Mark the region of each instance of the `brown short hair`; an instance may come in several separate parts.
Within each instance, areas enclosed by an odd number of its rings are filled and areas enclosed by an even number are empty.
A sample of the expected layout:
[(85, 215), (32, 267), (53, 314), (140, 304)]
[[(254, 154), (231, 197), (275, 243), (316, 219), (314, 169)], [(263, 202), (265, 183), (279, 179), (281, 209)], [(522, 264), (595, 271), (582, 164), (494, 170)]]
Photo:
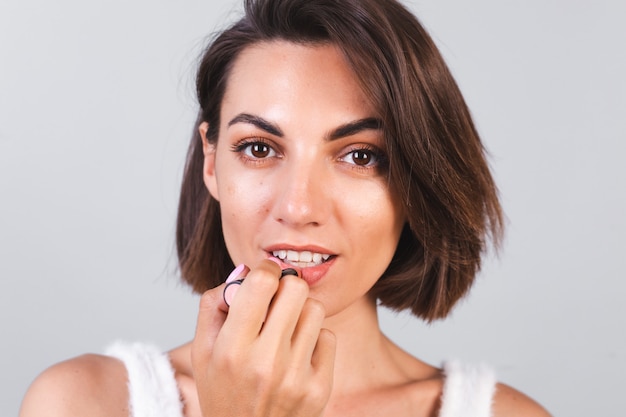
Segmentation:
[(200, 110), (189, 149), (182, 186), (177, 223), (177, 248), (182, 277), (199, 293), (220, 284), (234, 266), (228, 254), (222, 233), (219, 203), (209, 195), (202, 179), (203, 159), (202, 144), (196, 127), (203, 121), (208, 122), (207, 139), (214, 144), (218, 139), (221, 103), (233, 61), (243, 49), (259, 42), (282, 40), (305, 44), (331, 43), (340, 49), (353, 69), (365, 93), (379, 112), (389, 158), (389, 183), (393, 192), (405, 207), (407, 220), (391, 263), (370, 292), (381, 304), (397, 310), (410, 309), (416, 316), (429, 320), (443, 318), (472, 285), (489, 237), (497, 244), (502, 232), (502, 214), (495, 185), (485, 159), (485, 152), (461, 93), (433, 41), (415, 17), (396, 0), (245, 0), (245, 17), (217, 36), (204, 52), (197, 75), (197, 92)]

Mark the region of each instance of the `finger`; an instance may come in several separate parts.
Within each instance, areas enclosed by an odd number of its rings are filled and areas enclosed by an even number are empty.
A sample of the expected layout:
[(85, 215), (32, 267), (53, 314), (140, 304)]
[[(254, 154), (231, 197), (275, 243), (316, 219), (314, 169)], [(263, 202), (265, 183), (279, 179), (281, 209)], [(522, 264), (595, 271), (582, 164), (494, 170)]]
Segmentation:
[(312, 361), (312, 356), (317, 344), (322, 325), (325, 317), (325, 309), (322, 303), (316, 300), (309, 298), (304, 305), (291, 341), (292, 345), (292, 354), (296, 362), (310, 364)]
[(223, 299), (228, 307), (232, 303), (237, 292), (246, 275), (249, 273), (249, 268), (243, 264), (239, 264), (231, 273), (225, 281), (226, 286), (225, 286), (223, 294)]
[(235, 336), (244, 343), (257, 338), (264, 322), (272, 299), (277, 290), (281, 271), (279, 266), (268, 260), (264, 260), (255, 268), (250, 271), (238, 290), (235, 298), (230, 306), (229, 311), (223, 331), (229, 336)]
[(311, 360), (311, 364), (316, 374), (321, 378), (327, 380), (332, 380), (334, 369), (336, 346), (336, 337), (334, 333), (328, 329), (322, 328), (320, 331), (317, 342)]
[(292, 275), (286, 275), (281, 280), (277, 291), (269, 309), (262, 333), (262, 337), (275, 347), (281, 344), (286, 346), (290, 346), (293, 334), (299, 320), (309, 292), (308, 284), (302, 279)]
[[(201, 297), (197, 323), (196, 332), (196, 339), (199, 341), (208, 341), (212, 343), (204, 348), (211, 347), (224, 323), (225, 319), (225, 314), (229, 309), (225, 299), (225, 291), (227, 284), (244, 276), (249, 270), (245, 265), (241, 264), (232, 271), (223, 284), (205, 292)], [(222, 293), (221, 297), (217, 296)]]
[(331, 393), (333, 385), (335, 356), (336, 346), (336, 337), (330, 330), (321, 328), (315, 349), (313, 353), (311, 364), (312, 368), (312, 374), (309, 380), (308, 387), (308, 395), (311, 400), (320, 404), (323, 406), (327, 403)]
[(204, 363), (208, 360), (212, 351), (215, 340), (226, 319), (228, 309), (225, 304), (222, 296), (224, 284), (207, 291), (200, 298), (199, 309), (195, 336), (192, 345), (192, 353), (194, 361), (198, 360)]

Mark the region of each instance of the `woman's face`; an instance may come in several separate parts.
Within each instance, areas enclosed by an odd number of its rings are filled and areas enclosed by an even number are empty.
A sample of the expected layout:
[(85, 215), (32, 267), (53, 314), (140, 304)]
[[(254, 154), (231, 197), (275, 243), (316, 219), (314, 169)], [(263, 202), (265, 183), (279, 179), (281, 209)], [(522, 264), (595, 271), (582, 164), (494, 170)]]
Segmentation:
[(323, 302), (330, 316), (361, 300), (386, 269), (394, 253), (405, 218), (400, 204), (393, 197), (388, 185), (383, 137), (377, 116), (340, 51), (332, 45), (304, 46), (282, 41), (254, 44), (241, 52), (234, 64), (223, 100), (217, 145), (213, 148), (205, 139), (206, 123), (200, 127), (205, 147), (204, 180), (210, 192), (220, 203), (225, 241), (233, 262), (254, 266), (261, 260), (272, 256), (280, 259), (283, 268), (295, 267), (310, 286), (311, 296)]

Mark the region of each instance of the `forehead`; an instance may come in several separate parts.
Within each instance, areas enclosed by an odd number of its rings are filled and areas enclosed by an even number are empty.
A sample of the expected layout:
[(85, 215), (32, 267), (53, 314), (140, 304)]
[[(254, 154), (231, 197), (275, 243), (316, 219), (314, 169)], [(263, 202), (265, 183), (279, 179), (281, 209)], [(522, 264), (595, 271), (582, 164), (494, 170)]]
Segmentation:
[(339, 48), (332, 44), (298, 44), (286, 41), (260, 42), (245, 48), (236, 59), (228, 79), (226, 90), (222, 103), (222, 112), (226, 119), (229, 112), (260, 112), (267, 116), (273, 114), (282, 115), (286, 113), (307, 112), (310, 117), (333, 114), (339, 118), (352, 117), (373, 117), (377, 116), (361, 86), (357, 77)]

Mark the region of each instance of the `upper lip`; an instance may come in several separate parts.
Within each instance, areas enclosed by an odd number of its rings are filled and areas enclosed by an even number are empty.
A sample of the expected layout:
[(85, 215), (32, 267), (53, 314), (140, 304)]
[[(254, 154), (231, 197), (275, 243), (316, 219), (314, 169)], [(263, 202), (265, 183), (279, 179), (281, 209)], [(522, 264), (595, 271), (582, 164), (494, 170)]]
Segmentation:
[(274, 244), (263, 249), (271, 254), (274, 251), (285, 250), (289, 250), (299, 252), (307, 251), (315, 253), (334, 255), (336, 253), (329, 249), (316, 245), (306, 245), (300, 246), (288, 244)]

